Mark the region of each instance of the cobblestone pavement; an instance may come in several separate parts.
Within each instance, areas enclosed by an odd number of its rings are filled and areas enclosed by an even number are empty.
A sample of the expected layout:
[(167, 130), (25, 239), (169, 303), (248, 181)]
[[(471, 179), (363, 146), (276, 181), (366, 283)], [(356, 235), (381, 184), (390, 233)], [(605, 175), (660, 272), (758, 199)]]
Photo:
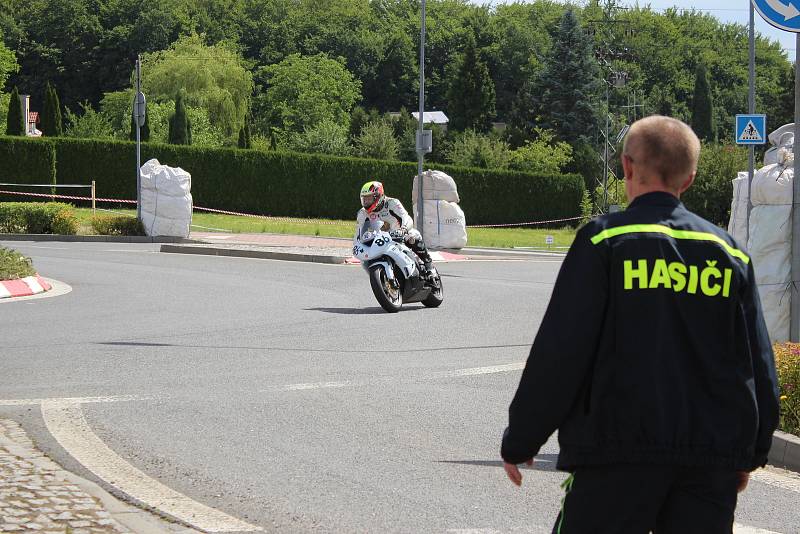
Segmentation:
[(97, 494), (104, 490), (65, 471), (36, 448), (23, 429), (15, 421), (0, 419), (0, 533), (83, 534), (124, 534), (192, 532), (184, 527), (167, 523), (118, 501), (106, 493), (103, 500)]

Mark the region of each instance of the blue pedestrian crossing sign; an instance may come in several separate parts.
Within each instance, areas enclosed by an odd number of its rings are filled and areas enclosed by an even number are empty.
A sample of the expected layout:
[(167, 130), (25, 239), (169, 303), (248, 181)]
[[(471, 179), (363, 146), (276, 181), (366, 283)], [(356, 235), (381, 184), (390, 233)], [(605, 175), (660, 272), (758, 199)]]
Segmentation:
[(737, 115), (735, 133), (736, 139), (736, 143), (742, 145), (754, 145), (765, 144), (767, 139), (766, 130), (766, 115), (760, 114), (758, 115)]
[(796, 33), (800, 32), (800, 0), (752, 0), (753, 6), (768, 23), (780, 29), (787, 31)]

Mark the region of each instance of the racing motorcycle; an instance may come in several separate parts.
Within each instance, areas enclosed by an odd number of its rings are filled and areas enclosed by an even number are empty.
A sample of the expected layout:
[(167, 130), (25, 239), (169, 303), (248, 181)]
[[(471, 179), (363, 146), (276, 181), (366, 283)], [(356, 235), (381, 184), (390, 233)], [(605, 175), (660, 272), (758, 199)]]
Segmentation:
[(404, 242), (404, 233), (400, 231), (387, 232), (382, 229), (382, 222), (367, 218), (354, 239), (353, 256), (360, 261), (364, 269), (369, 273), (371, 288), (378, 302), (385, 311), (392, 313), (398, 312), (404, 303), (420, 302), (427, 307), (438, 307), (443, 302), (443, 291), (441, 278), (437, 270), (433, 266), (428, 276), (423, 276), (424, 266), (420, 259)]

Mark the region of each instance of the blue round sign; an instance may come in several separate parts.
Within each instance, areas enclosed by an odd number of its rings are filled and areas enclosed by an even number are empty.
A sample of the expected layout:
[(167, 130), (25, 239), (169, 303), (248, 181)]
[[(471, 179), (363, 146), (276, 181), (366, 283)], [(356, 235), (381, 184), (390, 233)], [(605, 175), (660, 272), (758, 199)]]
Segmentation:
[(791, 32), (800, 33), (800, 0), (752, 0), (752, 3), (757, 12), (770, 24), (780, 29)]

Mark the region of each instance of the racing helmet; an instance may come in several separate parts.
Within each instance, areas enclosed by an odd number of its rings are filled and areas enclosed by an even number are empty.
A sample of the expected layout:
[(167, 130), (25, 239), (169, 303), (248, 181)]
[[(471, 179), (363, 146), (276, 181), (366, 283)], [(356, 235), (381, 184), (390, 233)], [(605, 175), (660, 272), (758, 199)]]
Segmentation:
[(384, 188), (382, 183), (375, 181), (370, 181), (363, 185), (360, 194), (361, 206), (369, 213), (382, 209), (385, 199)]

